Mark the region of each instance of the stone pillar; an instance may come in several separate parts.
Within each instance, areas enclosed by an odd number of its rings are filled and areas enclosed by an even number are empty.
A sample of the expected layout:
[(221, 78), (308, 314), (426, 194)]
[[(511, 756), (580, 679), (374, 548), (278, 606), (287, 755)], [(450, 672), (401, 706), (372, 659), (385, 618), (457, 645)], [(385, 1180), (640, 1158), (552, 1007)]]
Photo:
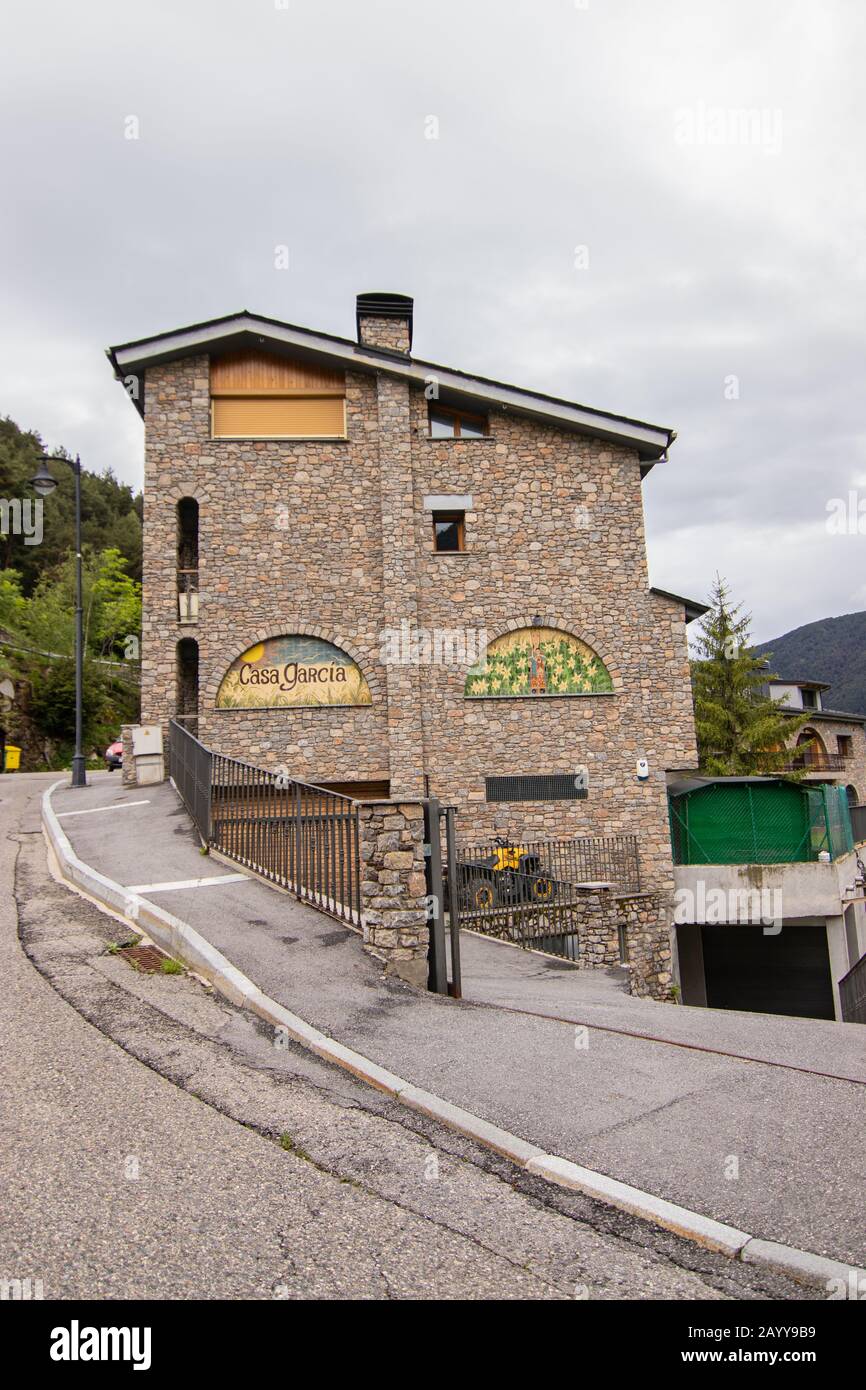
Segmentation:
[(617, 897), (615, 901), (619, 915), (625, 926), (631, 995), (670, 1001), (673, 981), (672, 970), (672, 952), (666, 910), (661, 895), (654, 893), (638, 893)]
[(360, 827), (362, 923), (364, 947), (385, 964), (385, 973), (395, 975), (420, 988), (427, 987), (429, 930), (424, 850), (424, 807), (418, 802), (391, 802), (362, 802), (359, 813)]
[(123, 787), (133, 787), (137, 785), (133, 747), (133, 725), (125, 724), (121, 727), (122, 749), (122, 758), (121, 779)]
[(619, 913), (617, 903), (608, 889), (580, 890), (578, 900), (581, 918), (579, 930), (579, 963), (582, 968), (602, 968), (620, 964)]
[[(388, 631), (418, 633), (417, 564), (415, 548), (415, 506), (410, 433), (411, 423), (409, 386), (380, 372), (377, 384), (380, 463), (383, 584), (383, 628)], [(424, 796), (421, 688), (422, 670), (416, 663), (389, 660), (386, 667), (391, 796), (394, 800)]]

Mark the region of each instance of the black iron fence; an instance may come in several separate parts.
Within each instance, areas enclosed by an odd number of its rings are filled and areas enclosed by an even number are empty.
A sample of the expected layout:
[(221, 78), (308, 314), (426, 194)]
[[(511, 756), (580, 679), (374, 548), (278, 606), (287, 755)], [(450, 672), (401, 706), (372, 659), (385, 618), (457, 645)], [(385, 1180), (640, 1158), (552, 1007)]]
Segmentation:
[(460, 863), (491, 861), (494, 865), (498, 859), (520, 859), (513, 866), (520, 872), (528, 861), (539, 865), (542, 872), (557, 880), (571, 884), (612, 883), (624, 892), (640, 892), (640, 868), (637, 836), (630, 834), (581, 837), (567, 840), (526, 840), (458, 846), (457, 855)]
[(221, 853), (320, 910), (355, 926), (361, 923), (359, 807), (353, 799), (208, 750), (174, 720), (170, 726), (170, 762), (172, 779), (206, 842)]
[(543, 874), (537, 875), (506, 871), (506, 875), (490, 872), (486, 877), (477, 872), (466, 872), (465, 866), (459, 865), (455, 907), (460, 928), (514, 943), (522, 948), (541, 951), (576, 962), (579, 957), (581, 914), (580, 906), (581, 892), (572, 884)]
[(866, 953), (859, 960), (839, 982), (840, 1002), (843, 1021), (866, 1024)]
[(189, 730), (174, 721), (170, 721), (169, 768), (170, 776), (195, 824), (204, 843), (209, 843), (211, 831), (210, 811), (211, 800), (212, 753)]

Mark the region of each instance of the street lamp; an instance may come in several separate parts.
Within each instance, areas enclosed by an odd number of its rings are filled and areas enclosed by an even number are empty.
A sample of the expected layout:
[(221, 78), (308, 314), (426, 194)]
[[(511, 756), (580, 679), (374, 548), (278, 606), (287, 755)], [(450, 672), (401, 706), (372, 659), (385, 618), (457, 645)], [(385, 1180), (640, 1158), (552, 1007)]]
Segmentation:
[(58, 484), (47, 466), (52, 463), (63, 463), (73, 468), (75, 479), (75, 541), (76, 563), (75, 693), (75, 750), (72, 763), (72, 787), (86, 787), (85, 758), (82, 750), (83, 732), (83, 607), (82, 584), (81, 509), (81, 470), (80, 459), (77, 455), (74, 461), (63, 456), (51, 456), (45, 455), (40, 457), (40, 467), (31, 482), (35, 490), (43, 497), (50, 495)]

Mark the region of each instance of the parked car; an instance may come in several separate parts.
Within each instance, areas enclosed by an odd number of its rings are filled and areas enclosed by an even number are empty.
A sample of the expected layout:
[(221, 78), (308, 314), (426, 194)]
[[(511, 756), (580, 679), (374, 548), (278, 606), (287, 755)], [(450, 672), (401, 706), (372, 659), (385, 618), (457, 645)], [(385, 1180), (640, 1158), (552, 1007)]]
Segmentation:
[(105, 751), (104, 755), (107, 769), (111, 771), (117, 770), (121, 767), (123, 750), (122, 740), (117, 740), (110, 745)]

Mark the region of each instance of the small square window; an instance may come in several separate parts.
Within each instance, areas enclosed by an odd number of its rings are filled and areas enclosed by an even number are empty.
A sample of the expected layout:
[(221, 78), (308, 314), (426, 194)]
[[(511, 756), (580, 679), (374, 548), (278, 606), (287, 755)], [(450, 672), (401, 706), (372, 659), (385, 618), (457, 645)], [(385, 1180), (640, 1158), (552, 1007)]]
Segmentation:
[(465, 551), (465, 529), (464, 524), (465, 514), (461, 512), (433, 512), (434, 550), (438, 553), (453, 553)]
[(488, 423), (486, 417), (464, 412), (437, 407), (429, 408), (429, 429), (431, 438), (484, 438), (488, 433)]

